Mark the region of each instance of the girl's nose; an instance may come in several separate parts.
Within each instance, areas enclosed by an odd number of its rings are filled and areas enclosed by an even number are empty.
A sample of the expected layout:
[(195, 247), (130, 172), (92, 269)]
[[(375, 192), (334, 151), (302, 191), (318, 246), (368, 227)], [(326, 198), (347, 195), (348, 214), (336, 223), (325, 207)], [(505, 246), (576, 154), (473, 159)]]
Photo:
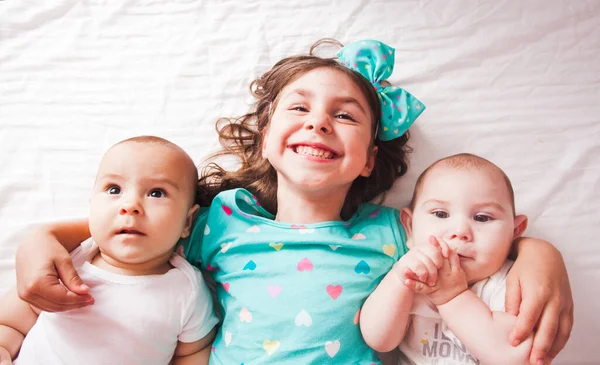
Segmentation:
[(306, 122), (305, 127), (308, 130), (312, 130), (318, 133), (329, 134), (332, 132), (332, 127), (329, 115), (324, 114), (326, 113), (322, 113), (317, 115), (314, 115)]

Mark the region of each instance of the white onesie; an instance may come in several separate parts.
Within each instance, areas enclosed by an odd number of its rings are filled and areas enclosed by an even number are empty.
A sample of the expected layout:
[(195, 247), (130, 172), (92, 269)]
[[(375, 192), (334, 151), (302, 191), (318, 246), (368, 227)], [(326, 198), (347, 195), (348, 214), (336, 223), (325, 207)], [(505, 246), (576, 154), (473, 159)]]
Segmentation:
[[(472, 355), (442, 320), (436, 307), (422, 295), (416, 295), (411, 309), (410, 318), (411, 322), (404, 339), (400, 345), (401, 352), (399, 365), (449, 365), (480, 364), (479, 360)], [(472, 285), (470, 289), (493, 311), (505, 312), (506, 277), (514, 261), (507, 260), (499, 271), (493, 274), (489, 278), (479, 281)]]
[(80, 276), (89, 287), (96, 303), (87, 307), (59, 313), (42, 312), (24, 341), (15, 364), (20, 365), (40, 364), (49, 365), (60, 364), (89, 365), (102, 364), (113, 365), (117, 364), (166, 365), (171, 359), (178, 341), (193, 342), (202, 338), (217, 324), (218, 320), (213, 311), (211, 295), (199, 271), (175, 253), (170, 259), (170, 263), (174, 268), (162, 275), (126, 276), (108, 272), (92, 265), (89, 261), (98, 251), (97, 245), (90, 239), (81, 244), (71, 255)]

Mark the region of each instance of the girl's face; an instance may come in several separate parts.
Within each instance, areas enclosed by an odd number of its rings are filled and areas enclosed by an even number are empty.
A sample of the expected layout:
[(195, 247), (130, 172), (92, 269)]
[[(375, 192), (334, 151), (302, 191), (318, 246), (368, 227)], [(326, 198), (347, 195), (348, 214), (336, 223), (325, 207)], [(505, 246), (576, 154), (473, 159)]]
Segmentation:
[(269, 126), (265, 133), (263, 148), (263, 156), (268, 159), (277, 172), (278, 178), (278, 185), (287, 184), (287, 188), (324, 193), (328, 191), (347, 192), (354, 180), (359, 176), (369, 176), (374, 165), (377, 148), (372, 146), (372, 120), (368, 102), (356, 84), (340, 71), (325, 67), (311, 70), (286, 86), (281, 92)]

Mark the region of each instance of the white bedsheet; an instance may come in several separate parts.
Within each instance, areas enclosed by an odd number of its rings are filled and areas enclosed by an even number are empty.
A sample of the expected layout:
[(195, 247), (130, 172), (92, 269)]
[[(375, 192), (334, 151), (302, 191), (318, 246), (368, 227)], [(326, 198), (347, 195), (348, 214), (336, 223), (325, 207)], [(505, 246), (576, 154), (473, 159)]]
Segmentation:
[(137, 134), (156, 134), (182, 145), (198, 161), (217, 145), (213, 122), (220, 116), (239, 115), (247, 110), (249, 82), (284, 56), (305, 52), (320, 37), (334, 37), (344, 42), (368, 38), (380, 39), (396, 48), (396, 69), (390, 81), (409, 90), (429, 107), (413, 129), (414, 154), (410, 171), (388, 195), (387, 204), (400, 208), (407, 203), (417, 174), (429, 163), (448, 154), (467, 151), (489, 158), (506, 170), (516, 188), (517, 210), (530, 216), (529, 234), (552, 241), (564, 254), (574, 292), (576, 320), (571, 340), (555, 364), (600, 364), (600, 353), (596, 351), (600, 326), (600, 244), (600, 83), (600, 1), (333, 1), (184, 1), (126, 0), (113, 2), (64, 0), (44, 2), (0, 0), (0, 293), (14, 283), (14, 255), (18, 234), (30, 223), (86, 215), (88, 196), (100, 156), (114, 142)]

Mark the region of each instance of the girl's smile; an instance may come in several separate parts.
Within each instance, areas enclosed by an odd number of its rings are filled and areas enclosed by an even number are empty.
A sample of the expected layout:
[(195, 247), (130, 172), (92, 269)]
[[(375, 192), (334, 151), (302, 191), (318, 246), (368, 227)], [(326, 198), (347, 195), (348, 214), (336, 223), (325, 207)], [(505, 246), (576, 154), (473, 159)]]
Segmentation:
[(296, 144), (289, 146), (296, 154), (307, 157), (310, 160), (318, 161), (325, 160), (332, 160), (337, 158), (341, 155), (339, 153), (322, 144)]
[(277, 172), (279, 187), (289, 190), (299, 190), (325, 193), (333, 191), (343, 192), (342, 200), (354, 180), (360, 176), (368, 176), (374, 163), (374, 150), (372, 146), (373, 128), (373, 119), (364, 111), (369, 110), (367, 101), (359, 88), (350, 78), (339, 71), (324, 67), (308, 71), (284, 88), (277, 103), (270, 123), (265, 133), (263, 153)]

